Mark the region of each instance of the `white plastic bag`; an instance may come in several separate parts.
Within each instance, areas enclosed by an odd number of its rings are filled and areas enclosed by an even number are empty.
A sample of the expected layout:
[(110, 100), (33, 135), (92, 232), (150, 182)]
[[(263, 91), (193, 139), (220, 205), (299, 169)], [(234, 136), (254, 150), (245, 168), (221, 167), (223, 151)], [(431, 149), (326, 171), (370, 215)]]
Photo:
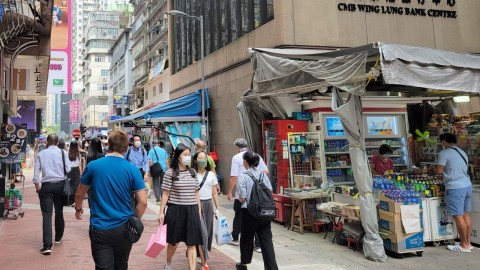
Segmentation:
[(215, 236), (216, 241), (217, 245), (221, 245), (229, 243), (233, 240), (228, 223), (226, 217), (222, 215), (218, 212), (218, 219), (217, 228)]

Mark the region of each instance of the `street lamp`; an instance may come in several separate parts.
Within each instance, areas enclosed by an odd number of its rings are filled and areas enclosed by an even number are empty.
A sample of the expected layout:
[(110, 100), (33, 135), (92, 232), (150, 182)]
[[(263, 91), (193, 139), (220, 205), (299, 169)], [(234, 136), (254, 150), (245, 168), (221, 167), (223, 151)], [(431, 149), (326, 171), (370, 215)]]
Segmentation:
[(208, 144), (209, 137), (208, 134), (208, 129), (206, 125), (205, 108), (205, 94), (204, 81), (205, 77), (204, 72), (204, 24), (203, 17), (202, 15), (198, 16), (189, 15), (184, 12), (177, 10), (172, 10), (166, 13), (169, 15), (173, 16), (177, 16), (176, 15), (198, 20), (200, 24), (200, 32), (201, 32), (200, 36), (201, 58), (201, 101), (202, 117), (201, 115), (202, 123), (202, 127), (206, 127), (206, 136), (207, 146)]

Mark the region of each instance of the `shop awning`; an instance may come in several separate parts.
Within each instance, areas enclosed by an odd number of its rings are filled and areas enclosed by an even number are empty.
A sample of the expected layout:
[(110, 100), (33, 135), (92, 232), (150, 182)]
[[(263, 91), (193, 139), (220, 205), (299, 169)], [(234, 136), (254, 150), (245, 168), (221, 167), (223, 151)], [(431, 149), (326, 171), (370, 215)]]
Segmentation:
[[(166, 122), (199, 121), (201, 120), (202, 107), (201, 96), (201, 90), (198, 90), (193, 93), (184, 96), (164, 103), (156, 106), (145, 111), (139, 112), (123, 118), (110, 121), (111, 124), (142, 120), (145, 119), (151, 122)], [(205, 107), (207, 111), (210, 107), (208, 96), (208, 89), (205, 89)]]

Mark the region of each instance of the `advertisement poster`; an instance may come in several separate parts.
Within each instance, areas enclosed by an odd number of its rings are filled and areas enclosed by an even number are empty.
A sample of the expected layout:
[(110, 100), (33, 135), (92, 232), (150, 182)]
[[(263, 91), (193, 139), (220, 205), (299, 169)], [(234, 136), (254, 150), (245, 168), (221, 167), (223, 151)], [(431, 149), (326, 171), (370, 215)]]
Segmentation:
[(1, 125), (0, 134), (0, 163), (18, 163), (23, 162), (25, 158), (27, 141), (26, 142), (27, 134), (27, 124), (21, 124), (17, 125), (9, 123), (5, 123)]
[(36, 128), (35, 121), (35, 101), (31, 101), (19, 100), (17, 102), (17, 117), (12, 117), (11, 120), (12, 124), (27, 124), (27, 129), (34, 129)]
[(52, 15), (51, 49), (51, 51), (47, 89), (47, 93), (58, 94), (71, 94), (71, 45), (71, 34), (72, 30), (71, 15), (71, 0), (55, 0)]
[(80, 121), (80, 104), (79, 100), (70, 100), (70, 105), (69, 103), (70, 109), (70, 115), (69, 119), (70, 123), (79, 123)]

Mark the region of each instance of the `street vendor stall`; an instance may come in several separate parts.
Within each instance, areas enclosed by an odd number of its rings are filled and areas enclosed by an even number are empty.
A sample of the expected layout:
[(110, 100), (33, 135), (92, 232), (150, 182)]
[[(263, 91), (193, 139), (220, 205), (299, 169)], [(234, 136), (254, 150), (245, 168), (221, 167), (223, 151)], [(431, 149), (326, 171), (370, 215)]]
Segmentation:
[[(252, 59), (254, 68), (253, 87), (244, 97), (238, 107), (242, 120), (257, 117), (248, 113), (252, 105), (257, 106), (264, 112), (270, 112), (278, 117), (282, 116), (279, 109), (273, 110), (264, 104), (276, 104), (273, 95), (318, 92), (322, 95), (332, 95), (332, 108), (340, 118), (347, 137), (354, 180), (359, 192), (361, 219), (365, 231), (364, 244), (364, 253), (367, 258), (376, 261), (385, 261), (384, 242), (378, 233), (378, 221), (375, 200), (373, 196), (373, 183), (366, 151), (362, 98), (365, 94), (369, 81), (376, 80), (380, 76), (385, 84), (404, 86), (412, 95), (416, 94), (420, 96), (431, 95), (437, 90), (450, 90), (446, 93), (454, 96), (456, 91), (477, 95), (480, 91), (480, 56), (471, 54), (450, 52), (412, 46), (383, 43), (376, 43), (351, 49), (305, 54), (293, 53), (283, 54), (278, 50), (251, 49)], [(255, 127), (244, 128), (246, 138), (254, 138)], [(347, 92), (346, 96), (339, 91)]]

